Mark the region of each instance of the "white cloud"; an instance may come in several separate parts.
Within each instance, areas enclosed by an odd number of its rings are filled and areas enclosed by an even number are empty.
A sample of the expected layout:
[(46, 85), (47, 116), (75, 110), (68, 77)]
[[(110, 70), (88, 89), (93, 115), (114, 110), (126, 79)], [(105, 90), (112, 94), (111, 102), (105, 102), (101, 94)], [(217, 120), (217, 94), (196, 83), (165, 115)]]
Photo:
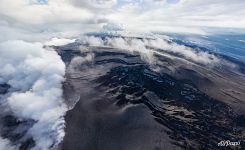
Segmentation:
[[(81, 35), (80, 33), (95, 31), (99, 30), (107, 23), (118, 24), (122, 25), (126, 30), (146, 32), (153, 31), (158, 31), (184, 33), (188, 33), (203, 34), (207, 33), (206, 28), (210, 27), (245, 28), (245, 20), (240, 18), (245, 18), (245, 1), (241, 0), (218, 0), (214, 1), (208, 0), (165, 0), (161, 1), (147, 0), (128, 0), (130, 1), (117, 0), (50, 0), (46, 3), (41, 3), (25, 0), (0, 0), (0, 17), (2, 21), (7, 22), (7, 24), (0, 24), (0, 32), (10, 32), (5, 36), (0, 38), (1, 41), (11, 39), (21, 39), (37, 41), (41, 39), (46, 40), (52, 37), (63, 37), (68, 38)], [(30, 36), (34, 34), (34, 38)]]
[(52, 39), (44, 43), (44, 45), (51, 46), (61, 46), (66, 45), (72, 43), (74, 43), (76, 39), (72, 39), (60, 38), (52, 38)]
[(16, 21), (16, 23), (32, 24), (34, 25), (39, 24), (56, 23), (54, 24), (60, 23), (86, 21), (93, 17), (93, 14), (87, 10), (77, 8), (71, 5), (68, 0), (59, 0), (61, 1), (53, 0), (49, 0), (48, 4), (42, 5), (37, 4), (33, 4), (28, 0), (1, 0), (0, 5), (0, 16), (9, 21)]
[(200, 51), (196, 51), (193, 49), (189, 47), (187, 47), (183, 45), (179, 45), (175, 43), (169, 43), (159, 38), (155, 39), (157, 40), (150, 40), (144, 41), (148, 44), (145, 44), (155, 48), (160, 49), (163, 51), (171, 52), (184, 57), (187, 59), (191, 60), (198, 63), (205, 64), (214, 64), (220, 61), (219, 60), (216, 56), (215, 56), (206, 52)]
[(101, 27), (96, 25), (107, 21), (103, 16), (97, 15), (93, 11), (92, 9), (87, 9), (83, 7), (78, 7), (74, 6), (70, 0), (49, 0), (47, 4), (30, 3), (30, 0), (0, 0), (0, 29), (1, 33), (6, 33), (5, 36), (0, 36), (0, 41), (9, 40), (15, 40), (38, 41), (45, 41), (53, 37), (62, 37), (69, 38), (80, 34), (86, 32), (95, 31), (93, 30)]
[(104, 25), (103, 28), (105, 31), (123, 31), (124, 29), (123, 25), (122, 24), (108, 23)]
[(86, 67), (86, 64), (91, 64), (93, 62), (94, 58), (94, 54), (92, 53), (88, 53), (87, 55), (83, 57), (79, 56), (74, 57), (71, 61), (67, 69), (69, 73), (71, 73), (80, 69), (83, 67)]
[(103, 9), (110, 8), (116, 4), (117, 2), (117, 0), (71, 0), (74, 4), (74, 5), (82, 7), (89, 8), (93, 9), (95, 11), (99, 9)]
[(7, 98), (6, 98), (9, 106), (15, 115), (20, 118), (32, 119), (38, 121), (28, 131), (28, 135), (32, 136), (36, 144), (36, 149), (47, 149), (53, 146), (54, 148), (63, 139), (64, 133), (64, 120), (63, 115), (65, 114), (66, 108), (62, 96), (62, 83), (64, 80), (65, 66), (60, 57), (54, 50), (47, 50), (42, 47), (43, 45), (39, 43), (29, 43), (22, 41), (8, 41), (0, 43), (0, 68), (2, 68), (0, 72), (0, 83), (5, 83), (11, 86), (11, 92)]
[(91, 46), (103, 46), (104, 44), (103, 45), (104, 41), (100, 38), (99, 38), (92, 36), (83, 36), (83, 38), (82, 36), (80, 40), (81, 44), (87, 44)]
[[(132, 53), (137, 52), (141, 55), (142, 58), (151, 64), (156, 62), (156, 60), (154, 56), (154, 53), (161, 54), (172, 53), (176, 55), (180, 55), (186, 59), (197, 63), (206, 64), (204, 65), (210, 64), (214, 65), (219, 62), (219, 59), (215, 56), (206, 52), (195, 50), (189, 47), (187, 47), (183, 45), (179, 45), (175, 43), (170, 43), (165, 40), (161, 38), (149, 39), (146, 38), (142, 39), (129, 38), (123, 37), (125, 38), (119, 37), (108, 37), (103, 40), (102, 38), (98, 37), (91, 36), (87, 36), (80, 39), (82, 44), (87, 44), (91, 46), (102, 46), (115, 48), (124, 50), (128, 51)], [(158, 51), (155, 50), (157, 49)]]
[[(150, 31), (163, 31), (168, 32), (187, 33), (191, 33), (204, 34), (206, 28), (213, 27), (245, 28), (245, 23), (244, 19), (240, 19), (245, 17), (245, 10), (243, 9), (245, 6), (245, 1), (239, 0), (232, 1), (226, 0), (222, 0), (213, 1), (209, 0), (205, 1), (199, 0), (181, 0), (177, 3), (173, 4), (164, 3), (155, 5), (147, 5), (150, 1), (141, 1), (134, 3), (133, 7), (137, 6), (138, 11), (130, 13), (131, 11), (124, 12), (125, 8), (129, 9), (133, 6), (126, 4), (113, 14), (108, 15), (108, 17), (115, 22), (124, 23), (126, 27), (131, 30)], [(178, 30), (173, 30), (176, 28)]]
[(11, 145), (9, 140), (5, 139), (4, 139), (0, 137), (0, 149), (3, 150), (15, 150), (16, 148), (16, 147)]

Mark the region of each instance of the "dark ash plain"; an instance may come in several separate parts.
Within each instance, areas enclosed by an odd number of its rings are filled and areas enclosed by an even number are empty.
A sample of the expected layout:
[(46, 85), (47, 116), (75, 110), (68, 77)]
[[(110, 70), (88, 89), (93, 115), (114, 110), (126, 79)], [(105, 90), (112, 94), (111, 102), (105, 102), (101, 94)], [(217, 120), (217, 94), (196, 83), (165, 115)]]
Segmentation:
[[(239, 67), (232, 69), (225, 65), (213, 66), (212, 67), (191, 62), (182, 58), (178, 59), (171, 59), (158, 54), (154, 54), (158, 61), (153, 65), (149, 64), (142, 60), (139, 54), (135, 53), (128, 53), (123, 50), (105, 47), (93, 47), (86, 45), (82, 45), (88, 49), (85, 51), (79, 51), (81, 44), (78, 42), (62, 47), (55, 47), (67, 67), (66, 78), (64, 85), (64, 96), (68, 105), (72, 106), (65, 116), (66, 123), (65, 138), (59, 149), (68, 150), (151, 150), (194, 149), (212, 150), (219, 149), (218, 143), (223, 140), (237, 141), (241, 141), (240, 145), (235, 147), (229, 146), (224, 149), (243, 149), (245, 146), (243, 141), (245, 133), (245, 73), (244, 75), (245, 66), (242, 62), (236, 61), (232, 58), (220, 55), (218, 57), (226, 62), (235, 64)], [(79, 56), (83, 58), (92, 55), (92, 60), (85, 59), (82, 63), (74, 66), (70, 65), (73, 58)]]

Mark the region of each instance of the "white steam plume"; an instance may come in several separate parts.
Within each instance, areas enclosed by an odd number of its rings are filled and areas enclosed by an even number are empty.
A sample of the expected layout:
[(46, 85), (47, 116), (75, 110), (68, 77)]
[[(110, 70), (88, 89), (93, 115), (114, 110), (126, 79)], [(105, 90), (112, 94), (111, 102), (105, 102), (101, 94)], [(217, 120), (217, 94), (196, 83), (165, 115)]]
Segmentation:
[(34, 139), (36, 146), (32, 149), (51, 149), (56, 148), (58, 143), (64, 138), (64, 119), (63, 117), (67, 108), (63, 102), (62, 93), (63, 95), (62, 87), (62, 83), (64, 80), (65, 66), (60, 57), (54, 50), (47, 50), (43, 48), (42, 44), (38, 43), (30, 43), (16, 40), (18, 41), (8, 41), (0, 43), (0, 83), (5, 83), (11, 86), (11, 93), (7, 93), (9, 95), (6, 99), (9, 106), (16, 117), (35, 120), (38, 121), (28, 130), (27, 135), (32, 137)]

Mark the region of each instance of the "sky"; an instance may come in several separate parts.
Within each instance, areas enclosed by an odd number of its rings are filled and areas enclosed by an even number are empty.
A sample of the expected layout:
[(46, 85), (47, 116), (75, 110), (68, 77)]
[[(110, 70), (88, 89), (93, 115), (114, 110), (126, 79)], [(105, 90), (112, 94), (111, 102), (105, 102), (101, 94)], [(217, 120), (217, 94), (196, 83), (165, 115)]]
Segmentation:
[(207, 34), (208, 29), (216, 29), (220, 32), (230, 29), (241, 31), (245, 29), (245, 1), (243, 0), (170, 0), (0, 0), (0, 32), (4, 35), (0, 37), (0, 41), (19, 39), (29, 41), (38, 41), (53, 37), (75, 37), (87, 32), (96, 32), (104, 30), (126, 30), (132, 32), (167, 32), (182, 33), (203, 34)]

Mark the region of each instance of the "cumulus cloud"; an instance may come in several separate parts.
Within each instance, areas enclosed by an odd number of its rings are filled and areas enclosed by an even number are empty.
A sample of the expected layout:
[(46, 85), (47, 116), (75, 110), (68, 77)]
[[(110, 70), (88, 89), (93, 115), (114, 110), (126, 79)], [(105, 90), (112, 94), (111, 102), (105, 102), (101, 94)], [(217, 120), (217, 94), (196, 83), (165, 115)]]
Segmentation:
[(65, 66), (60, 57), (55, 51), (44, 49), (42, 44), (38, 43), (28, 43), (20, 40), (18, 41), (8, 41), (0, 43), (0, 68), (2, 68), (0, 72), (0, 84), (4, 83), (10, 85), (11, 89), (6, 98), (8, 105), (17, 118), (30, 119), (37, 121), (29, 130), (27, 134), (33, 138), (36, 143), (35, 149), (47, 149), (56, 147), (59, 142), (63, 139), (64, 133), (64, 120), (63, 116), (66, 110), (66, 106), (63, 102), (62, 93), (63, 95), (62, 87), (62, 83), (64, 80)]

